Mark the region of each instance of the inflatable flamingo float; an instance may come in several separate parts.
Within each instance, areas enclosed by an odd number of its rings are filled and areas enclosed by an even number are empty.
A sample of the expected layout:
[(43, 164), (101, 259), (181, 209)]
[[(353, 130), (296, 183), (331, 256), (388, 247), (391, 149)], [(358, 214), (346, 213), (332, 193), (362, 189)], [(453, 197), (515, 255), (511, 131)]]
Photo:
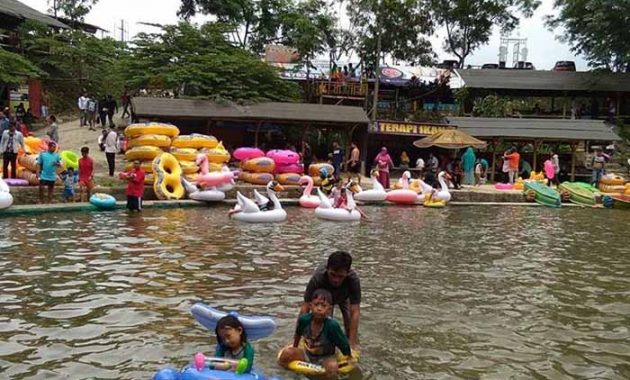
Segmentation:
[(306, 185), (302, 195), (299, 199), (299, 203), (301, 207), (308, 208), (316, 208), (320, 206), (320, 197), (312, 195), (312, 191), (314, 186), (313, 178), (309, 176), (302, 176), (299, 181), (299, 185)]
[(234, 174), (226, 167), (223, 168), (221, 172), (209, 172), (209, 166), (208, 157), (204, 154), (197, 155), (196, 163), (200, 168), (200, 173), (197, 177), (195, 183), (199, 186), (209, 188), (216, 187), (228, 184), (234, 184)]
[(392, 190), (386, 194), (386, 199), (387, 201), (398, 204), (414, 204), (417, 200), (418, 194), (414, 191), (409, 189), (409, 179), (411, 175), (409, 171), (405, 171), (402, 176), (402, 189)]

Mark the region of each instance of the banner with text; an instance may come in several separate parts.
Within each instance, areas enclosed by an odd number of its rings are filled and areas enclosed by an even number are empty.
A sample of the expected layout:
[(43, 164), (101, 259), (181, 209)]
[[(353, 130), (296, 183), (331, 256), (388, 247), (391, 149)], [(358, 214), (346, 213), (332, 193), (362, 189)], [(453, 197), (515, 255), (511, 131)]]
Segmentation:
[(446, 124), (437, 124), (419, 123), (405, 122), (383, 121), (378, 121), (372, 131), (372, 133), (401, 135), (418, 136), (425, 136), (430, 135), (449, 129), (455, 129), (457, 126)]

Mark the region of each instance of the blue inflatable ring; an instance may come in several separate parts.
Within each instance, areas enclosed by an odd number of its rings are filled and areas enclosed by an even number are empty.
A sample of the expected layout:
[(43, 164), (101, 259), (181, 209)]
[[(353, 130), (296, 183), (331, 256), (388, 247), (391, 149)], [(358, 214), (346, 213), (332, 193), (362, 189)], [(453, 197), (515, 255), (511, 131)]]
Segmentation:
[(90, 197), (89, 202), (93, 205), (100, 209), (111, 209), (115, 207), (116, 203), (116, 199), (112, 196), (108, 194), (102, 193), (95, 193)]

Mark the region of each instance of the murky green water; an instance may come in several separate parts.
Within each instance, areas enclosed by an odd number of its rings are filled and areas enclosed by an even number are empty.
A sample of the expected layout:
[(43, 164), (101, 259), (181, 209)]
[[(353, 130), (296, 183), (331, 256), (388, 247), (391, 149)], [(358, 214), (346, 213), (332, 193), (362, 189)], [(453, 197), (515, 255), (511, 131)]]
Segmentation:
[(335, 248), (351, 250), (364, 290), (360, 331), (362, 351), (361, 366), (364, 379), (563, 379), (567, 378), (612, 379), (630, 378), (630, 212), (600, 210), (491, 207), (451, 207), (443, 210), (387, 207), (366, 209), (371, 219), (356, 226), (317, 221), (307, 210), (289, 209), (290, 222), (272, 226), (236, 224), (227, 220), (224, 208), (204, 209), (145, 210), (140, 217), (123, 213), (75, 213), (0, 220), (0, 379), (149, 379), (158, 367), (184, 365), (196, 351), (211, 352), (215, 344), (212, 335), (194, 322), (188, 311), (193, 302), (201, 301), (246, 313), (273, 315), (281, 326), (274, 336), (255, 343), (258, 365), (268, 374), (298, 378), (275, 366), (275, 352), (290, 339), (302, 292), (312, 270)]

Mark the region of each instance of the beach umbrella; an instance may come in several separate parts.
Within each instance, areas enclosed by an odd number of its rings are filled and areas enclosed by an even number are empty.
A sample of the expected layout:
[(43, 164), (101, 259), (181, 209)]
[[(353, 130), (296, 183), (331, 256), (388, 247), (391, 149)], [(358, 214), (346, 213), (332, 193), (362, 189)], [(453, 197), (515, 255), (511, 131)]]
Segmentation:
[(479, 148), (486, 148), (487, 143), (471, 136), (460, 130), (456, 129), (448, 129), (413, 142), (413, 145), (419, 148), (427, 148), (433, 146), (448, 149), (459, 149), (468, 147)]

